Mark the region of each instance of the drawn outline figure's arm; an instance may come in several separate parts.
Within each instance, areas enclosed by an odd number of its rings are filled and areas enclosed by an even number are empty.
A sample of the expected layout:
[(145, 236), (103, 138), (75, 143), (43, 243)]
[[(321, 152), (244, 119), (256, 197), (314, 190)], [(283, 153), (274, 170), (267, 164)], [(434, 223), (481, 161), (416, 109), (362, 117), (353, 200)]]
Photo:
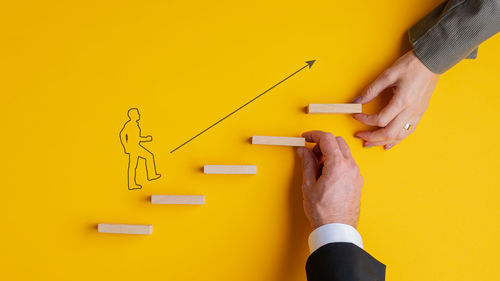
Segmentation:
[(141, 134), (141, 130), (139, 126), (139, 132), (140, 142), (151, 142), (152, 140), (152, 136), (150, 135), (146, 136), (142, 136)]
[(124, 132), (125, 126), (121, 129), (119, 136), (120, 137), (120, 141), (125, 152), (126, 154), (127, 152), (126, 148), (125, 143), (129, 143), (128, 142), (127, 134)]

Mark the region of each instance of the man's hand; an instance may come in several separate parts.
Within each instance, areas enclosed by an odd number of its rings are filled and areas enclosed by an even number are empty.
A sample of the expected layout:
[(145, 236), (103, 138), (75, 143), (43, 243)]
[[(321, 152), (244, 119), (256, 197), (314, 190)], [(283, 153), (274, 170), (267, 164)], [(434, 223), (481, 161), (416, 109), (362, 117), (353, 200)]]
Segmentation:
[(358, 167), (352, 157), (349, 147), (343, 138), (339, 137), (334, 137), (331, 133), (327, 133), (320, 131), (311, 131), (303, 134), (307, 142), (317, 143), (312, 151), (303, 147), (299, 148), (298, 153), (302, 160), (303, 168), (303, 182), (302, 186), (303, 196), (303, 205), (305, 213), (314, 228), (331, 223), (341, 223), (350, 225), (356, 227), (359, 215), (359, 206), (363, 180)]
[[(364, 90), (363, 94), (354, 101), (356, 103), (366, 104), (372, 100), (386, 89), (390, 88), (393, 93), (391, 100), (379, 113), (373, 115), (361, 114), (354, 114), (353, 117), (365, 125), (381, 127), (372, 131), (364, 131), (356, 133), (355, 136), (364, 140), (364, 147), (383, 146), (387, 150), (400, 142), (414, 131), (427, 107), (432, 94), (438, 81), (439, 75), (432, 72), (418, 59), (413, 51), (410, 51), (397, 60), (390, 68), (385, 71), (369, 86)], [(407, 123), (411, 124), (409, 131), (404, 128)]]

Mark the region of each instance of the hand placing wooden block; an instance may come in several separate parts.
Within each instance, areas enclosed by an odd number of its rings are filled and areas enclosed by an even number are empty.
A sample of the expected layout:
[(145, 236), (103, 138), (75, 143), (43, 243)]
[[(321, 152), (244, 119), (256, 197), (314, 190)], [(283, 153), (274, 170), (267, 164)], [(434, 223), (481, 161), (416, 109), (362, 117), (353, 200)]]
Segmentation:
[(256, 174), (257, 172), (257, 166), (253, 165), (205, 165), (204, 168), (204, 173), (207, 174)]
[(362, 105), (360, 104), (309, 104), (308, 109), (308, 114), (346, 114), (361, 113), (362, 111)]
[(265, 136), (253, 136), (252, 139), (252, 144), (266, 145), (287, 146), (305, 146), (305, 138), (299, 137), (287, 137)]
[(205, 204), (205, 196), (203, 195), (152, 195), (151, 199), (151, 203), (154, 204), (180, 204), (197, 205), (201, 205)]
[(147, 235), (152, 234), (152, 230), (153, 226), (151, 225), (140, 225), (120, 224), (98, 224), (98, 232), (101, 233), (108, 233), (129, 234), (138, 234)]

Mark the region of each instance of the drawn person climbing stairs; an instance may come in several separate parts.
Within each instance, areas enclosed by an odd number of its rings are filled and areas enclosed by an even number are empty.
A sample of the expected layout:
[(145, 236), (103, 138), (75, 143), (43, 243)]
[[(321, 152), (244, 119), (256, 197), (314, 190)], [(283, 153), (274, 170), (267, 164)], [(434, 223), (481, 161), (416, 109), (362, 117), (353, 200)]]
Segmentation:
[(157, 173), (153, 152), (151, 152), (141, 145), (142, 142), (152, 142), (152, 136), (141, 136), (141, 129), (139, 124), (140, 116), (139, 110), (136, 108), (130, 108), (127, 113), (129, 120), (124, 125), (120, 132), (120, 140), (125, 152), (129, 157), (128, 167), (127, 171), (128, 185), (128, 190), (140, 189), (143, 187), (137, 183), (136, 176), (139, 158), (145, 159), (147, 179), (150, 181), (155, 180), (161, 177), (161, 174)]

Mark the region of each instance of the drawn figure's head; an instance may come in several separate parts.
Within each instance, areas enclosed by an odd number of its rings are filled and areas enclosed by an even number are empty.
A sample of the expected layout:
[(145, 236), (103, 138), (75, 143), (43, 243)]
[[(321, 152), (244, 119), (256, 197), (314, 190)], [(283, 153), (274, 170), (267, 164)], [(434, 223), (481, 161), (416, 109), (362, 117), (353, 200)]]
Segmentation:
[(133, 108), (129, 109), (127, 114), (130, 120), (135, 121), (136, 121), (140, 120), (140, 116), (139, 112), (137, 108)]

